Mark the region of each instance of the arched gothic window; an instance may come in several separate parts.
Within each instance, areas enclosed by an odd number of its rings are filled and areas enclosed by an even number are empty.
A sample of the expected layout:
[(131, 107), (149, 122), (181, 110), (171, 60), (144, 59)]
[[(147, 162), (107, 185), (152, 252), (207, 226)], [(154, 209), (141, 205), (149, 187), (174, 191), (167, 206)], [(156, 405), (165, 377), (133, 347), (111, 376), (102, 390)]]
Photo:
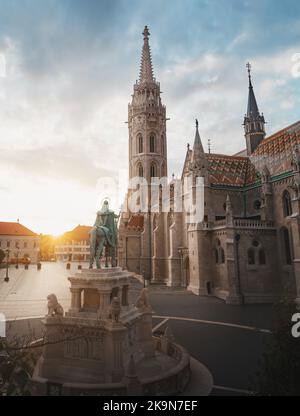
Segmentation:
[(221, 262), (222, 264), (225, 263), (225, 253), (223, 248), (221, 246), (220, 250), (221, 258)]
[(144, 176), (143, 173), (143, 167), (141, 163), (139, 163), (138, 166), (138, 175), (139, 177), (143, 177)]
[(150, 152), (153, 153), (155, 152), (155, 136), (152, 134), (150, 137)]
[(290, 265), (292, 264), (292, 254), (290, 242), (290, 236), (289, 232), (287, 228), (283, 227), (281, 231), (282, 237), (282, 242), (284, 249), (284, 260), (285, 264)]
[(221, 245), (221, 243), (219, 239), (216, 240), (215, 256), (216, 264), (224, 264), (225, 262), (225, 252)]
[(156, 177), (156, 167), (154, 163), (152, 163), (150, 167), (150, 176), (151, 178)]
[(138, 137), (138, 153), (143, 153), (143, 138), (141, 134), (139, 134)]
[(161, 138), (161, 153), (163, 157), (165, 154), (165, 146), (164, 135), (162, 135)]
[(257, 264), (262, 265), (266, 265), (267, 261), (266, 260), (266, 254), (264, 249), (259, 241), (255, 239), (255, 240), (252, 241), (252, 246), (248, 249), (247, 253), (248, 259), (248, 264), (251, 265), (255, 265)]
[(219, 262), (219, 253), (217, 247), (215, 250), (215, 261), (217, 265)]
[(252, 247), (248, 249), (248, 264), (250, 265), (254, 265), (255, 263), (255, 254), (254, 247), (253, 249)]
[(283, 194), (282, 201), (283, 205), (283, 209), (284, 217), (286, 217), (292, 215), (292, 209), (291, 198), (289, 193), (286, 189)]

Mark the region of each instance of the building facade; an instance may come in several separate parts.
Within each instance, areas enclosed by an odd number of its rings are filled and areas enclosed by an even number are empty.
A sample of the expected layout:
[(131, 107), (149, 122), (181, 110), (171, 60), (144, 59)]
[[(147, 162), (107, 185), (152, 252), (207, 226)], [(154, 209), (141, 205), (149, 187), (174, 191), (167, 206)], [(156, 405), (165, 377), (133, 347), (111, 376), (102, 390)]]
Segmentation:
[(40, 236), (27, 228), (18, 222), (0, 222), (0, 250), (4, 251), (6, 255), (8, 250), (9, 257), (9, 261), (13, 263), (19, 261), (27, 259), (32, 263), (37, 263), (39, 259), (40, 243)]
[[(198, 295), (214, 295), (231, 304), (273, 302), (287, 289), (300, 301), (300, 121), (266, 138), (264, 115), (259, 111), (252, 83), (250, 65), (248, 65), (249, 87), (247, 112), (244, 119), (244, 130), (246, 149), (234, 156), (204, 152), (197, 121), (193, 148), (187, 148), (181, 178), (169, 182), (170, 208), (166, 213), (162, 208), (164, 197), (159, 186), (159, 203), (155, 210), (132, 211), (129, 202), (133, 190), (129, 188), (120, 224), (119, 259), (121, 265), (137, 273), (143, 274), (154, 283), (185, 287)], [(130, 179), (137, 176), (151, 181), (151, 177), (167, 177), (166, 110), (161, 102), (159, 85), (153, 75), (149, 43), (149, 30), (145, 28), (141, 67), (139, 80), (134, 87), (134, 91), (128, 113)], [(175, 204), (178, 180), (183, 189), (184, 181), (190, 180), (191, 185), (190, 192), (194, 202), (197, 189), (197, 178), (202, 178), (202, 201), (204, 213), (201, 221), (191, 222), (183, 203), (183, 209), (177, 210)]]
[(90, 257), (90, 241), (89, 232), (92, 227), (88, 226), (83, 226), (79, 225), (71, 231), (67, 232), (55, 242), (55, 256), (56, 260), (61, 261), (88, 261)]

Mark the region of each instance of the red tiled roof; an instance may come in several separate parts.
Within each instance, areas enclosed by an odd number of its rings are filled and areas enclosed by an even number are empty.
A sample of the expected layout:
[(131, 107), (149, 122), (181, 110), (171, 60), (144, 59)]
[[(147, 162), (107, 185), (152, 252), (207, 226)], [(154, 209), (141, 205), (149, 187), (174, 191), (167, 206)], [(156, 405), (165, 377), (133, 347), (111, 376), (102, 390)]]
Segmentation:
[(61, 240), (66, 241), (81, 241), (88, 240), (90, 239), (89, 232), (92, 228), (91, 226), (85, 226), (79, 225), (76, 227), (71, 231), (69, 231), (63, 234), (63, 237), (62, 235)]
[(300, 147), (300, 121), (295, 123), (264, 139), (259, 145), (250, 157), (257, 170), (262, 170), (265, 164), (267, 165), (271, 175), (274, 175), (286, 172), (292, 170), (291, 163), (294, 150), (296, 146)]
[(207, 154), (206, 156), (209, 163), (209, 169), (210, 183), (215, 184), (223, 185), (240, 186), (244, 186), (248, 184), (254, 183), (256, 180), (256, 175), (255, 168), (247, 157), (235, 156), (231, 156), (215, 154)]
[(88, 225), (77, 225), (72, 231), (68, 231), (66, 232), (60, 237), (57, 240), (58, 243), (62, 243), (74, 241), (80, 241), (89, 240), (90, 238), (89, 232), (93, 228)]
[(144, 216), (139, 214), (135, 214), (137, 215), (132, 215), (128, 222), (128, 223), (127, 227), (130, 229), (139, 230), (143, 230), (144, 226)]
[(17, 222), (0, 222), (0, 235), (15, 236), (30, 236), (34, 237), (38, 236), (38, 235), (21, 224)]

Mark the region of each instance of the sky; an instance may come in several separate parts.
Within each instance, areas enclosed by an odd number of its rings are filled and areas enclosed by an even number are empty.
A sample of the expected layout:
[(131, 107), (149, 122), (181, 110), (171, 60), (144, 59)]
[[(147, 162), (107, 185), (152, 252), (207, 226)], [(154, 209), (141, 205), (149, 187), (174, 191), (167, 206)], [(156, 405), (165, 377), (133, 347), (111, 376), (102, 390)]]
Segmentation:
[(13, 221), (17, 220), (37, 233), (59, 234), (81, 224), (92, 224), (103, 199), (109, 197), (115, 210), (119, 209), (126, 188), (128, 156), (127, 108), (139, 70), (143, 27), (148, 24), (151, 34), (150, 41), (155, 77), (161, 83), (162, 99), (167, 108), (168, 122), (167, 129), (169, 174), (180, 176), (188, 141), (192, 144), (195, 131), (195, 118), (198, 118), (203, 145), (207, 150), (207, 139), (211, 140), (213, 153), (233, 154), (245, 148), (242, 123), (247, 103), (248, 85), (246, 67), (248, 60), (252, 65), (253, 83), (258, 104), (268, 123), (266, 127), (268, 135), (298, 120), (300, 104), (300, 76), (297, 65), (300, 55), (300, 2), (295, 0), (277, 1), (267, 0), (5, 0), (0, 1), (0, 221)]

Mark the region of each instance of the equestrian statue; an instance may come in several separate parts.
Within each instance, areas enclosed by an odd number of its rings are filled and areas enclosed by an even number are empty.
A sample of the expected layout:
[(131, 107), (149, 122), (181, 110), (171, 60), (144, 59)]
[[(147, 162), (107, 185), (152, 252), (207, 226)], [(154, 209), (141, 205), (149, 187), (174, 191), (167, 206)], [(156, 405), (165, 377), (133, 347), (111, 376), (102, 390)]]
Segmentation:
[[(90, 263), (89, 268), (92, 269), (95, 260), (97, 269), (101, 269), (101, 257), (104, 248), (106, 251), (106, 256), (111, 257), (111, 266), (114, 267), (116, 266), (117, 233), (117, 226), (116, 219), (120, 218), (113, 211), (109, 209), (109, 204), (106, 199), (103, 203), (101, 210), (97, 212), (97, 217), (94, 225), (90, 232)], [(108, 267), (107, 260), (106, 262), (106, 267)]]

